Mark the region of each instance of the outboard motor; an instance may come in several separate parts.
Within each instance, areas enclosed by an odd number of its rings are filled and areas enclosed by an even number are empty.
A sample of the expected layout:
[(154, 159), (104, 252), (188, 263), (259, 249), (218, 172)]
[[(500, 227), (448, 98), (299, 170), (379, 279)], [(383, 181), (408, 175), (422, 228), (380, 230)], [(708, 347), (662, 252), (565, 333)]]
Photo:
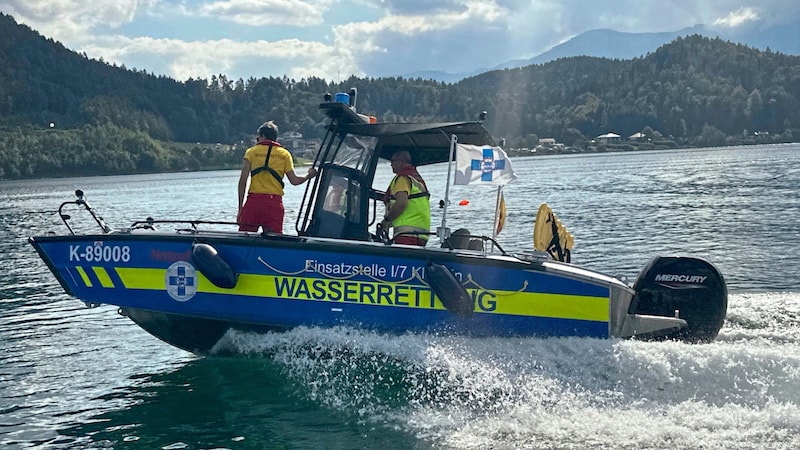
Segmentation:
[(662, 340), (673, 339), (691, 342), (709, 342), (715, 339), (724, 322), (727, 308), (727, 289), (722, 275), (714, 265), (704, 259), (689, 257), (654, 257), (642, 270), (634, 285), (635, 294), (630, 307), (629, 313), (676, 317), (686, 320), (688, 326), (681, 329), (652, 333), (638, 337), (648, 339)]

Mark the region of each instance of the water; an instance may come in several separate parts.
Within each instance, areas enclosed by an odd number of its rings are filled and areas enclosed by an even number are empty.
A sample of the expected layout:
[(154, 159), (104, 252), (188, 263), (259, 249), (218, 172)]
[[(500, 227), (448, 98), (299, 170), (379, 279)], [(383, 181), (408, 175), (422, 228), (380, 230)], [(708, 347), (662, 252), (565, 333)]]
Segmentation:
[[(509, 218), (498, 240), (505, 249), (532, 249), (533, 216), (539, 204), (546, 201), (575, 236), (574, 262), (632, 280), (651, 256), (680, 254), (707, 257), (726, 277), (730, 293), (728, 315), (718, 341), (708, 345), (581, 339), (478, 339), (413, 335), (384, 336), (347, 329), (302, 329), (263, 337), (239, 333), (226, 336), (226, 344), (241, 356), (199, 358), (159, 342), (108, 307), (89, 309), (64, 293), (25, 240), (27, 236), (61, 228), (53, 211), (79, 187), (111, 225), (124, 225), (148, 217), (235, 220), (237, 171), (13, 182), (0, 182), (0, 443), (12, 448), (273, 449), (583, 448), (669, 449), (791, 449), (800, 447), (800, 225), (800, 195), (800, 145), (522, 158), (513, 161), (520, 180), (504, 188)], [(490, 234), (496, 190), (454, 185), (446, 219), (451, 229), (466, 226), (474, 233)], [(304, 187), (287, 187), (285, 231), (292, 231)], [(445, 166), (421, 168), (430, 188), (444, 196)], [(383, 187), (390, 179), (384, 172), (377, 184)], [(444, 211), (435, 208), (437, 226)]]

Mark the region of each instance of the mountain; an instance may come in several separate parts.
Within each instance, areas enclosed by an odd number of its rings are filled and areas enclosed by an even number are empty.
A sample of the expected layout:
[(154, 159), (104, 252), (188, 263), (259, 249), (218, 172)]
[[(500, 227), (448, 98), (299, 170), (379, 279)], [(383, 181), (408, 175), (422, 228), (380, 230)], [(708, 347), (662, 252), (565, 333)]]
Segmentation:
[(473, 77), (494, 69), (483, 68), (470, 72), (452, 73), (432, 70), (424, 71), (418, 71), (400, 75), (399, 76), (406, 79), (413, 79), (434, 80), (447, 83), (456, 83), (466, 78)]
[(757, 26), (745, 27), (738, 29), (734, 32), (721, 32), (719, 37), (735, 42), (745, 43), (747, 45), (762, 50), (770, 49), (771, 51), (783, 53), (789, 55), (800, 55), (800, 24), (796, 23), (781, 25), (763, 29)]
[(640, 33), (621, 32), (609, 29), (595, 29), (580, 34), (530, 59), (515, 59), (490, 68), (485, 68), (463, 73), (451, 73), (434, 71), (416, 72), (402, 75), (407, 78), (421, 78), (454, 83), (466, 78), (490, 71), (523, 67), (536, 64), (542, 64), (562, 58), (578, 56), (587, 56), (626, 60), (644, 56), (662, 46), (678, 38), (693, 35), (699, 35), (712, 38), (716, 37), (757, 49), (778, 52), (790, 55), (800, 55), (800, 24), (793, 24), (775, 26), (764, 29), (755, 26), (739, 28), (735, 31), (716, 30), (704, 25), (697, 25), (674, 32)]
[(521, 67), (533, 64), (543, 64), (561, 58), (576, 56), (589, 56), (613, 59), (631, 59), (642, 56), (677, 38), (697, 34), (709, 37), (719, 36), (702, 25), (696, 26), (673, 32), (647, 33), (629, 33), (606, 29), (598, 29), (585, 32), (533, 58), (525, 60), (515, 60), (496, 66), (492, 70)]
[[(351, 78), (339, 84), (319, 79), (291, 80), (287, 77), (232, 81), (223, 76), (182, 82), (89, 59), (0, 13), (0, 179), (133, 173), (218, 167), (241, 163), (241, 152), (251, 141), (253, 131), (265, 120), (278, 120), (282, 131), (298, 131), (305, 137), (318, 138), (329, 130), (318, 108), (324, 93), (358, 90), (359, 110), (384, 122), (459, 121), (473, 119), (480, 110), (488, 113), (484, 123), (494, 136), (506, 139), (510, 148), (532, 147), (544, 136), (576, 148), (588, 148), (596, 137), (611, 131), (624, 137), (641, 132), (659, 146), (707, 146), (800, 141), (800, 58), (698, 35), (678, 38), (637, 59), (615, 59), (585, 56), (568, 57), (514, 69), (491, 70), (449, 85), (429, 79), (377, 78)], [(206, 148), (196, 142), (222, 143)]]
[(595, 137), (611, 132), (627, 137), (651, 128), (681, 145), (732, 145), (751, 142), (753, 137), (781, 135), (783, 142), (800, 141), (800, 57), (756, 49), (717, 38), (709, 38), (694, 34), (668, 43), (640, 58), (622, 60), (584, 56), (562, 58), (543, 64), (530, 65), (519, 68), (490, 71), (455, 84), (462, 95), (476, 97), (485, 91), (490, 93), (488, 110), (490, 117), (497, 115), (492, 124), (497, 135), (516, 136), (525, 141), (525, 130), (534, 130), (537, 136), (554, 137), (560, 142), (579, 147), (587, 137)]

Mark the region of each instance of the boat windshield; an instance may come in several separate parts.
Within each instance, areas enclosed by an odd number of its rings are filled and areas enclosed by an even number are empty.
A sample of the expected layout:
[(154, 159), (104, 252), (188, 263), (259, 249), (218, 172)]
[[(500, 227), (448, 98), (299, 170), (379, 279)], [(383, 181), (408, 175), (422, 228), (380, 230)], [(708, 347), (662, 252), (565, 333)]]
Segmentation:
[(318, 175), (313, 184), (307, 188), (297, 225), (298, 234), (312, 236), (361, 240), (370, 240), (368, 226), (375, 221), (377, 195), (372, 194), (371, 183), (378, 157), (376, 151), (380, 137), (350, 133), (343, 124), (350, 116), (338, 108), (333, 110), (332, 121), (317, 158)]
[(353, 169), (365, 174), (369, 171), (369, 164), (378, 140), (376, 137), (364, 136), (358, 136), (346, 134), (343, 140), (338, 135), (334, 135), (331, 148), (336, 150), (327, 153), (321, 164), (332, 165)]

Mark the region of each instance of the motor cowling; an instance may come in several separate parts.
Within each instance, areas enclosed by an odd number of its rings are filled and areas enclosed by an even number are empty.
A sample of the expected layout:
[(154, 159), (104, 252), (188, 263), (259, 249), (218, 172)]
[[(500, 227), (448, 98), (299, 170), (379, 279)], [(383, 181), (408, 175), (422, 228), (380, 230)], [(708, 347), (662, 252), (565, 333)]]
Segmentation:
[(673, 339), (691, 342), (711, 342), (716, 338), (723, 324), (727, 309), (727, 288), (722, 275), (714, 265), (705, 259), (692, 257), (665, 257), (657, 256), (650, 260), (640, 273), (634, 285), (635, 294), (628, 313), (677, 317), (686, 320), (688, 326), (678, 330), (651, 333), (636, 338), (662, 340)]

